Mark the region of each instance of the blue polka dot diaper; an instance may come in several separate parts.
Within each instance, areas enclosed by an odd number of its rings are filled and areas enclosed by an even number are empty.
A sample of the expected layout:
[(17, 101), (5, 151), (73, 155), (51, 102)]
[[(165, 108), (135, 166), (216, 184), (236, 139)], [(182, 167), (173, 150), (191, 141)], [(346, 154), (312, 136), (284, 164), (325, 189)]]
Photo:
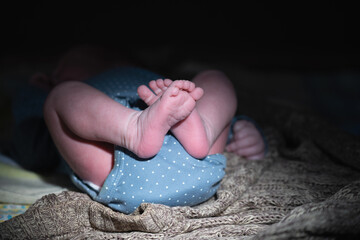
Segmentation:
[(175, 137), (171, 135), (166, 135), (164, 141), (163, 146), (158, 154), (152, 158), (148, 159), (140, 159), (130, 152), (118, 146), (115, 147), (115, 159), (114, 166), (99, 192), (90, 188), (74, 176), (75, 180), (80, 188), (88, 193), (93, 199), (121, 212), (128, 214), (132, 212), (142, 203), (153, 203), (164, 204), (170, 206), (191, 206), (196, 205), (207, 200), (215, 194), (225, 173), (226, 158), (221, 154), (210, 155), (203, 159), (196, 159), (190, 156), (184, 149)]
[[(114, 153), (114, 166), (100, 190), (95, 190), (86, 183), (73, 174), (72, 179), (74, 183), (77, 187), (90, 195), (94, 200), (104, 204), (116, 210), (127, 214), (131, 213), (142, 203), (151, 203), (164, 204), (170, 206), (194, 206), (207, 200), (215, 194), (219, 186), (221, 179), (225, 176), (226, 159), (224, 155), (220, 154), (209, 155), (203, 159), (197, 159), (188, 154), (178, 140), (172, 134), (167, 134), (164, 139), (163, 145), (158, 154), (151, 158), (147, 159), (143, 159), (139, 158), (131, 152), (119, 146), (115, 146)], [(153, 73), (141, 69), (133, 68), (123, 68), (110, 71), (95, 78), (88, 81), (89, 84), (104, 92), (117, 101), (125, 106), (135, 109), (141, 109), (133, 104), (139, 99), (136, 93), (137, 87), (141, 84), (146, 84), (150, 81), (162, 77)]]

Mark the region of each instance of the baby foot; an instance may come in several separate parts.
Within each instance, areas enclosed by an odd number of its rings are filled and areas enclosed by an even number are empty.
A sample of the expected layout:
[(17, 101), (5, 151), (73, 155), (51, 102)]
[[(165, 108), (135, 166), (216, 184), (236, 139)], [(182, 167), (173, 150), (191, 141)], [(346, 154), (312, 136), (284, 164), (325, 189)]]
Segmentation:
[(137, 91), (140, 98), (149, 106), (153, 104), (167, 89), (171, 84), (173, 81), (169, 79), (156, 79), (158, 80), (153, 80), (149, 82), (149, 85), (150, 89), (145, 85), (143, 85), (139, 86)]
[[(146, 97), (148, 103), (152, 103), (148, 108), (143, 111), (136, 111), (130, 116), (127, 128), (126, 140), (123, 146), (132, 151), (140, 157), (145, 158), (151, 157), (158, 153), (162, 145), (164, 137), (171, 127), (188, 117), (195, 108), (197, 97), (195, 98), (189, 93), (191, 86), (188, 81), (182, 80), (172, 82), (169, 86), (167, 86), (165, 91), (159, 92), (159, 95)], [(140, 89), (140, 96), (144, 97), (148, 93), (142, 94), (144, 92)]]
[[(166, 90), (171, 84), (173, 81), (169, 79), (156, 79), (158, 80), (153, 80), (149, 82), (149, 86), (151, 90), (146, 86), (145, 85), (141, 85), (138, 89), (138, 94), (141, 99), (149, 106), (153, 104), (157, 99), (159, 99)], [(184, 88), (193, 98), (197, 100), (200, 99), (203, 94), (203, 93), (202, 89), (198, 88), (196, 88), (194, 83), (186, 80), (178, 80), (184, 82)]]
[[(208, 134), (205, 128), (204, 120), (200, 116), (196, 109), (194, 109), (189, 116), (175, 124), (171, 129), (172, 132), (181, 143), (187, 152), (191, 155), (196, 158), (202, 158), (206, 156), (210, 148), (210, 144), (208, 140)], [(147, 86), (143, 85), (138, 88), (138, 94), (143, 101), (147, 104), (150, 105), (160, 98), (172, 81), (168, 79), (157, 79), (159, 80), (149, 82), (149, 86), (154, 91), (152, 92)], [(194, 83), (189, 81), (185, 81), (187, 90), (192, 97), (197, 100), (201, 98), (203, 94), (203, 90), (201, 88), (197, 88)]]

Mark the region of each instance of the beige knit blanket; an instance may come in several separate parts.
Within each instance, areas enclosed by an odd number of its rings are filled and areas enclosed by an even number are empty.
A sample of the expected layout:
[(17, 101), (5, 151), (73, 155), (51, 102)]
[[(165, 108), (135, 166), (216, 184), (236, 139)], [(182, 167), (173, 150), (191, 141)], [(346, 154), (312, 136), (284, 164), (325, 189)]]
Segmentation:
[(229, 239), (333, 239), (356, 238), (360, 233), (360, 141), (354, 137), (340, 131), (315, 118), (294, 113), (278, 117), (272, 126), (265, 129), (270, 151), (266, 159), (259, 161), (248, 161), (227, 153), (228, 161), (226, 175), (216, 196), (197, 207), (170, 207), (153, 204), (143, 204), (131, 216), (116, 212), (92, 200), (85, 194), (67, 191), (57, 195), (53, 194), (45, 196), (30, 207), (26, 213), (0, 224), (1, 239), (170, 239), (212, 239), (218, 237)]

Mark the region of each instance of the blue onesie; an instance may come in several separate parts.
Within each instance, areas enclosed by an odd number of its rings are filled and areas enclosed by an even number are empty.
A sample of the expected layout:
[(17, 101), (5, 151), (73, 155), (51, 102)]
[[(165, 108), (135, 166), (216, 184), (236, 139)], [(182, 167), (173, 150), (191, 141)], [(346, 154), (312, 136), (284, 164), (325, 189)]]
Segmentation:
[[(129, 151), (119, 146), (114, 146), (114, 156), (115, 160), (113, 169), (108, 176), (103, 186), (99, 189), (92, 188), (90, 184), (83, 181), (74, 174), (72, 174), (72, 180), (77, 187), (90, 195), (93, 199), (121, 212), (128, 214), (132, 212), (143, 202), (164, 204), (170, 206), (193, 206), (205, 201), (215, 194), (225, 173), (226, 159), (222, 154), (209, 155), (203, 159), (195, 159), (186, 152), (180, 143), (174, 136), (169, 133), (165, 137), (163, 145), (158, 154), (151, 158), (147, 159), (141, 159)], [(148, 82), (162, 77), (154, 73), (142, 69), (130, 67), (123, 67), (110, 70), (86, 81), (86, 83), (100, 90), (116, 101), (127, 107), (140, 110), (146, 107), (137, 94), (137, 87)]]

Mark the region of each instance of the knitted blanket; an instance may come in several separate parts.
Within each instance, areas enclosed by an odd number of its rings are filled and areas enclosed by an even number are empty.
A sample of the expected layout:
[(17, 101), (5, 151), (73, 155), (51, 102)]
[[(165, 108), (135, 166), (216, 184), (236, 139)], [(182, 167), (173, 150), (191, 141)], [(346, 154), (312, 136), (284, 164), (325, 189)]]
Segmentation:
[(278, 115), (271, 127), (266, 127), (264, 131), (269, 143), (269, 152), (266, 158), (260, 161), (248, 161), (227, 152), (228, 162), (225, 176), (215, 197), (196, 207), (169, 207), (162, 205), (144, 203), (130, 216), (112, 210), (92, 200), (85, 194), (69, 191), (44, 196), (29, 208), (26, 213), (0, 224), (1, 239), (148, 239), (212, 239), (218, 237), (230, 239), (333, 239), (356, 238), (360, 233), (360, 140), (341, 131), (314, 117), (293, 113), (286, 115)]

